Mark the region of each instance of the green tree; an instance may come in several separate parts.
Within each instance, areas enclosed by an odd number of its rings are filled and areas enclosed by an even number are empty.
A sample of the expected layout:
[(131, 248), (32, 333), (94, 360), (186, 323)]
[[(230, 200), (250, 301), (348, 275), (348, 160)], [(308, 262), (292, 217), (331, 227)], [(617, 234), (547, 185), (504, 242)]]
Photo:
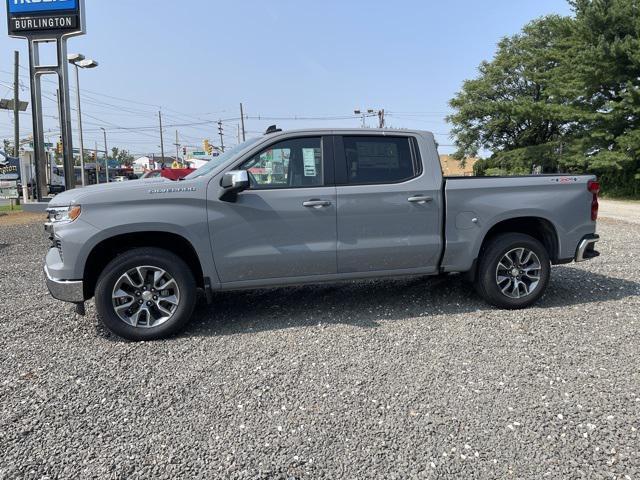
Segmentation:
[[(560, 105), (567, 102), (558, 98), (560, 93), (555, 87), (556, 71), (561, 63), (567, 45), (571, 40), (571, 20), (563, 17), (549, 16), (533, 22), (526, 26), (521, 34), (500, 40), (496, 54), (492, 62), (484, 62), (480, 65), (478, 78), (464, 82), (462, 89), (449, 104), (456, 112), (448, 117), (458, 150), (454, 155), (460, 159), (477, 155), (481, 149), (492, 150), (499, 158), (501, 153), (547, 145), (549, 150), (557, 147), (556, 141), (564, 132), (563, 127), (566, 114)], [(511, 161), (524, 164), (530, 160), (526, 151), (518, 155), (512, 155)]]
[(519, 34), (502, 40), (493, 60), (480, 65), (478, 78), (464, 82), (462, 90), (449, 102), (455, 112), (449, 116), (457, 148), (456, 157), (462, 160), (483, 150), (490, 150), (493, 154), (475, 170), (486, 174), (531, 172), (534, 166), (542, 166), (543, 171), (593, 172), (600, 175), (608, 192), (626, 195), (638, 194), (640, 180), (640, 0), (572, 0), (573, 17), (548, 16), (532, 22)]
[(577, 47), (573, 53), (573, 71), (575, 76), (573, 95), (578, 98), (582, 109), (591, 111), (591, 115), (585, 116), (577, 122), (578, 127), (574, 133), (575, 145), (569, 160), (574, 163), (585, 162), (589, 168), (600, 174), (609, 193), (638, 196), (640, 192), (640, 0), (576, 0), (571, 2), (575, 12), (574, 34)]
[(116, 160), (120, 165), (130, 166), (133, 162), (135, 158), (128, 151), (124, 149), (120, 149), (117, 147), (112, 147), (112, 153), (111, 158)]

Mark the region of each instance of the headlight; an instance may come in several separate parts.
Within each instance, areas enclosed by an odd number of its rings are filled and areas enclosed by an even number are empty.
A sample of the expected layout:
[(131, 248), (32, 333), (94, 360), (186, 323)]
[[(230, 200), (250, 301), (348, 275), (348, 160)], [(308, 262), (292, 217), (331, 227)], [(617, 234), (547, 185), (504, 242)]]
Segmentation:
[(66, 207), (57, 207), (51, 208), (47, 210), (48, 216), (48, 221), (51, 223), (70, 223), (76, 220), (80, 216), (81, 212), (81, 205), (73, 205)]

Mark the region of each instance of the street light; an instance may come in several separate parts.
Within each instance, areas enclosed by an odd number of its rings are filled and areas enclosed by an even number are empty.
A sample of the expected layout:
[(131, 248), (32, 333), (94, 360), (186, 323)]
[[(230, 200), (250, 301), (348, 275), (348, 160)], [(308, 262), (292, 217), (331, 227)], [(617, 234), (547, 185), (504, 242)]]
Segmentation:
[[(98, 66), (98, 62), (90, 59), (86, 59), (84, 55), (80, 54), (68, 54), (68, 62), (75, 66), (77, 102), (78, 120), (80, 151), (81, 177), (82, 185), (86, 185), (85, 178), (84, 151), (82, 122), (81, 105), (80, 91), (79, 76), (79, 68), (88, 69), (94, 68)], [(99, 183), (99, 177), (95, 180)]]
[(359, 109), (355, 109), (357, 110), (354, 110), (354, 114), (358, 115), (362, 115), (362, 128), (366, 128), (366, 121), (365, 119), (367, 114), (370, 115), (374, 114), (376, 112), (372, 109), (368, 109), (366, 112)]

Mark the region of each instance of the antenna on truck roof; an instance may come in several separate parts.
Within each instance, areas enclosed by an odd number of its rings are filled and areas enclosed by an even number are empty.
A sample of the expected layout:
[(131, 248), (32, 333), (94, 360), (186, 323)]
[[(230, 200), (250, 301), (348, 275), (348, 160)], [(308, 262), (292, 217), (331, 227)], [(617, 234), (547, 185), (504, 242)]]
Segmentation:
[(273, 133), (280, 132), (283, 130), (276, 127), (278, 126), (274, 125), (272, 125), (268, 127), (265, 133), (265, 135), (266, 135)]

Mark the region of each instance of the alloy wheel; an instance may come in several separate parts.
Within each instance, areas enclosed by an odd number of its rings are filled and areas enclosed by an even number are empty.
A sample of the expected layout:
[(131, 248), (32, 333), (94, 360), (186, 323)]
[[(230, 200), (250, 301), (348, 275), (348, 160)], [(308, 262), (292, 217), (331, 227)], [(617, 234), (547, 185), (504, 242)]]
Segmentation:
[(532, 294), (536, 289), (540, 282), (542, 266), (539, 257), (532, 250), (525, 248), (516, 248), (507, 252), (501, 259), (496, 269), (496, 283), (504, 295), (510, 298), (518, 299), (526, 297)]
[(180, 290), (174, 278), (166, 270), (153, 266), (139, 266), (131, 269), (118, 278), (112, 292), (112, 301), (115, 312), (122, 321), (129, 325), (139, 328), (150, 328), (159, 326), (166, 322), (175, 314), (180, 302)]

